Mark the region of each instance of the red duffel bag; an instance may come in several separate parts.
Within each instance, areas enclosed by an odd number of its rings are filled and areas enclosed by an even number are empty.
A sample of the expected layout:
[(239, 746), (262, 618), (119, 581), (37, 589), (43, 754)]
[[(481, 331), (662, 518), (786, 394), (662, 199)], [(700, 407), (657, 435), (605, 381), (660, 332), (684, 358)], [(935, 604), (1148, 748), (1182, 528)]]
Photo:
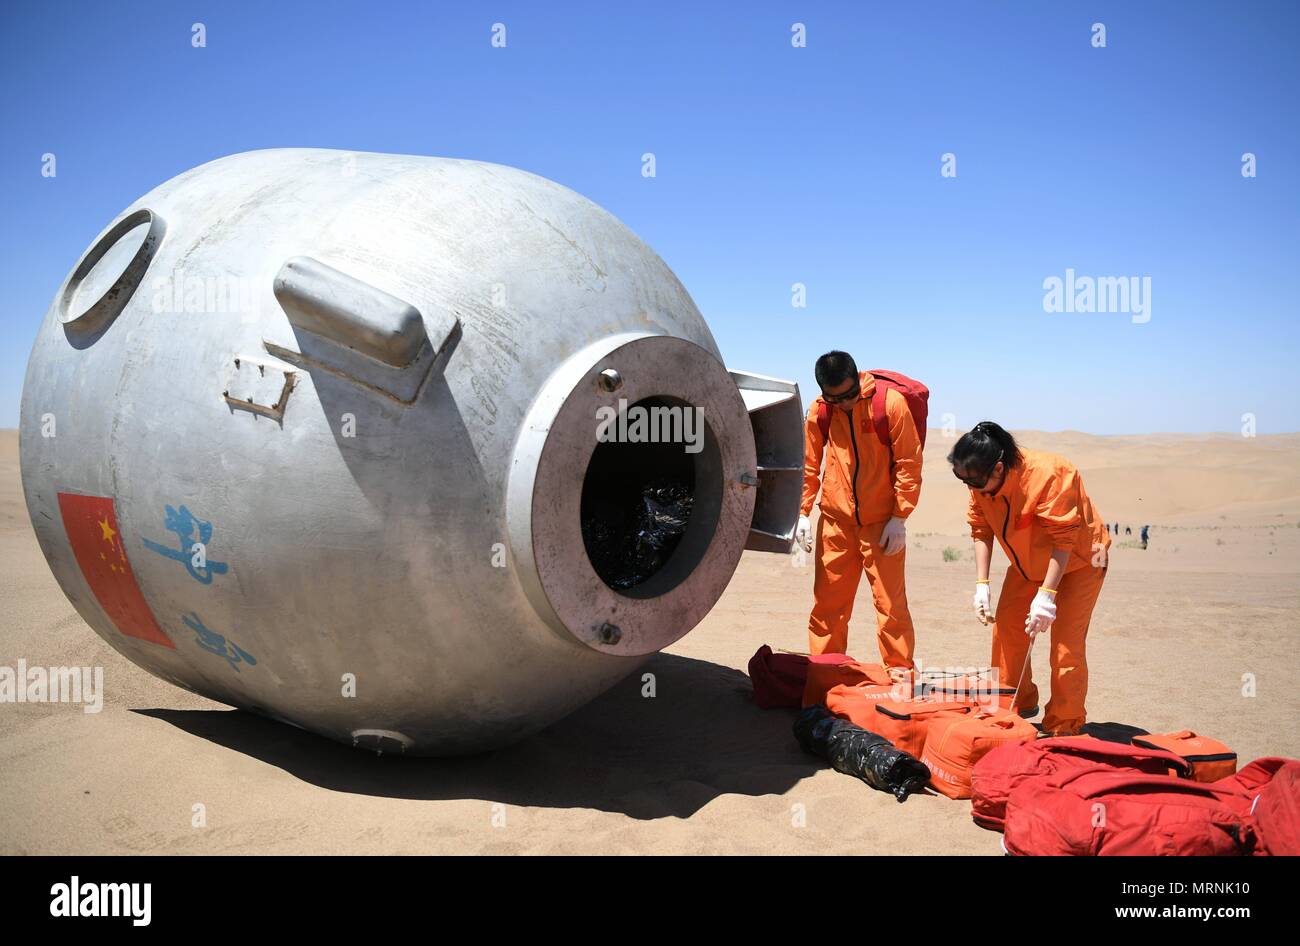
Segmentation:
[(972, 819), (983, 827), (1002, 832), (1004, 825), (1007, 799), (1015, 788), (1028, 779), (1057, 778), (1088, 768), (1130, 769), (1156, 775), (1166, 775), (1172, 770), (1186, 778), (1191, 776), (1191, 765), (1173, 752), (1112, 743), (1087, 736), (1067, 736), (999, 746), (980, 759), (971, 771)]
[(1055, 855), (1222, 856), (1260, 853), (1261, 846), (1251, 810), (1263, 789), (1287, 760), (1272, 758), (1254, 761), (1235, 775), (1210, 783), (1121, 769), (1085, 768), (1058, 778), (1025, 780), (1011, 792), (1006, 805), (1004, 846), (1009, 853), (1023, 855)]
[(754, 701), (761, 708), (800, 708), (810, 665), (824, 665), (851, 662), (846, 655), (832, 654), (809, 656), (800, 654), (774, 653), (769, 645), (765, 644), (759, 648), (747, 665), (753, 688)]
[(1252, 762), (1235, 773), (1210, 784), (1239, 792), (1249, 803), (1247, 810), (1251, 817), (1257, 841), (1252, 854), (1265, 856), (1276, 853), (1275, 848), (1286, 848), (1289, 833), (1293, 843), (1300, 828), (1295, 819), (1295, 807), (1300, 801), (1293, 793), (1290, 798), (1292, 813), (1288, 818), (1285, 800), (1288, 790), (1288, 782), (1292, 782), (1290, 791), (1295, 792), (1293, 767), (1300, 766), (1300, 762), (1282, 757), (1265, 757)]
[(1287, 760), (1259, 792), (1254, 808), (1254, 818), (1263, 853), (1275, 856), (1300, 856), (1300, 761)]

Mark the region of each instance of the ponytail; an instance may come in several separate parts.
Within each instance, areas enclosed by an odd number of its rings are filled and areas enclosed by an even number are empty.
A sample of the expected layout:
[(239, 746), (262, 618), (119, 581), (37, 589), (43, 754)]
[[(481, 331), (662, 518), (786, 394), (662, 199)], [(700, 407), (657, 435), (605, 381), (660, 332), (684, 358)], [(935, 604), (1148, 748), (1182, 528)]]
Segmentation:
[(1021, 466), (1023, 459), (1020, 448), (1011, 434), (995, 422), (983, 420), (959, 439), (947, 459), (952, 466), (970, 474), (989, 475), (1000, 460), (1008, 470)]

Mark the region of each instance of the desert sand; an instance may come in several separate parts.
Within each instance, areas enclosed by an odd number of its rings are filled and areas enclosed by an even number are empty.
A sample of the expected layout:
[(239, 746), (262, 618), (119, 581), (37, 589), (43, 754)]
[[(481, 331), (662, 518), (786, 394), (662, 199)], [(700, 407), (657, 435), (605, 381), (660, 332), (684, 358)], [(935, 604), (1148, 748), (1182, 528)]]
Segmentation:
[[(19, 482), (16, 432), (1, 431), (0, 447), (0, 664), (103, 666), (107, 697), (99, 715), (68, 704), (0, 704), (0, 853), (72, 854), (447, 853), (924, 853), (1001, 854), (1000, 837), (973, 824), (968, 803), (931, 795), (895, 801), (801, 753), (791, 733), (793, 711), (759, 711), (750, 700), (746, 664), (759, 644), (804, 651), (813, 574), (809, 559), (747, 552), (723, 598), (700, 626), (644, 668), (656, 677), (656, 698), (642, 698), (639, 674), (536, 737), (487, 756), (449, 760), (378, 757), (189, 694), (130, 664), (85, 626), (54, 581), (31, 532)], [(1160, 435), (1128, 437), (1022, 432), (1024, 445), (1063, 453), (1077, 463), (1101, 514), (1134, 530), (1118, 539), (1089, 638), (1091, 720), (1137, 724), (1154, 732), (1188, 728), (1224, 740), (1246, 761), (1264, 755), (1300, 756), (1300, 660), (1300, 436)], [(952, 441), (931, 430), (921, 504), (909, 528), (908, 581), (920, 657), (928, 666), (985, 665), (990, 637), (969, 610), (974, 566), (964, 527), (965, 491), (943, 463)], [(870, 597), (862, 582), (849, 648), (865, 660), (876, 656)], [(1046, 648), (1038, 647), (1033, 664), (1040, 685), (1046, 681)], [(1153, 527), (1149, 550), (1136, 548), (1141, 524)], [(192, 826), (195, 804), (206, 809), (206, 827)], [(1243, 695), (1243, 679), (1253, 679), (1254, 695)], [(1005, 565), (998, 552), (994, 589)]]

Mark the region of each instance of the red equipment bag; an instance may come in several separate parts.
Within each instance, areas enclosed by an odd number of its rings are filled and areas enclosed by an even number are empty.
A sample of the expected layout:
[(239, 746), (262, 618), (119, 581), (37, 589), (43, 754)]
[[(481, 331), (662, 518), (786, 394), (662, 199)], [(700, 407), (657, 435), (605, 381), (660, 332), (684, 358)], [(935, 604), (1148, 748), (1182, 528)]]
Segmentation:
[(1167, 750), (1181, 757), (1191, 764), (1192, 770), (1191, 778), (1196, 781), (1211, 782), (1230, 776), (1237, 771), (1237, 755), (1223, 743), (1197, 734), (1188, 729), (1176, 733), (1135, 736), (1132, 741), (1135, 746)]
[(1275, 856), (1300, 856), (1300, 761), (1287, 759), (1258, 794), (1253, 813), (1257, 834), (1261, 843), (1262, 852)]
[(1176, 754), (1158, 749), (1148, 749), (1108, 742), (1088, 736), (1067, 736), (1004, 745), (991, 750), (971, 769), (972, 819), (982, 827), (999, 831), (1004, 829), (1007, 798), (1017, 786), (1030, 779), (1060, 779), (1084, 769), (1129, 769), (1155, 775), (1165, 775), (1173, 770), (1187, 779), (1191, 774), (1191, 766)]
[(1251, 808), (1286, 760), (1273, 758), (1256, 760), (1235, 775), (1210, 783), (1121, 769), (1099, 768), (1081, 769), (1058, 779), (1027, 779), (1013, 789), (1007, 801), (1004, 845), (1008, 853), (1034, 855), (1242, 855), (1258, 853), (1261, 847)]
[(762, 645), (748, 663), (748, 670), (753, 686), (754, 702), (761, 708), (800, 708), (809, 666), (848, 662), (848, 656), (835, 654), (810, 656), (797, 654), (774, 653), (769, 645)]
[[(872, 396), (871, 411), (873, 427), (880, 442), (892, 451), (892, 444), (885, 407), (886, 390), (893, 388), (903, 395), (913, 419), (921, 447), (924, 448), (927, 428), (929, 391), (926, 385), (898, 372), (875, 369), (868, 372), (874, 379), (879, 397)], [(824, 442), (828, 438), (831, 406), (824, 401), (819, 401), (817, 421)]]

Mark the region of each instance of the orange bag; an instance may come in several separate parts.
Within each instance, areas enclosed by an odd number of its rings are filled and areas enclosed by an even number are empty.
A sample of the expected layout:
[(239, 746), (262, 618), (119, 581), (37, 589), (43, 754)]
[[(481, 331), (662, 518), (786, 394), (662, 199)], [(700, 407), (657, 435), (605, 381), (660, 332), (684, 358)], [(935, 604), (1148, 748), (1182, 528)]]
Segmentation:
[(907, 684), (893, 684), (885, 685), (869, 684), (857, 686), (836, 685), (826, 694), (825, 701), (828, 710), (837, 717), (848, 720), (856, 725), (874, 732), (876, 705), (882, 701), (902, 699), (910, 695), (910, 689)]
[(974, 703), (951, 701), (943, 702), (923, 697), (907, 699), (888, 699), (875, 702), (875, 713), (870, 718), (870, 724), (863, 727), (890, 741), (897, 748), (917, 758), (921, 757), (929, 728), (935, 719), (967, 715), (978, 710)]
[(971, 770), (982, 757), (996, 747), (1010, 743), (1024, 742), (1037, 738), (1037, 729), (1014, 712), (999, 708), (991, 710), (980, 709), (968, 714), (934, 719), (929, 727), (921, 759), (931, 771), (931, 787), (950, 798), (971, 798)]
[(803, 698), (803, 707), (826, 703), (828, 692), (836, 686), (890, 685), (893, 681), (884, 667), (878, 664), (865, 664), (849, 659), (842, 663), (809, 663)]
[[(1226, 745), (1216, 740), (1201, 736), (1188, 729), (1174, 733), (1136, 736), (1132, 739), (1132, 745), (1144, 748), (1152, 748), (1165, 750), (1181, 757), (1191, 765), (1191, 779), (1200, 782), (1212, 782), (1235, 774), (1237, 770), (1237, 755)], [(1178, 774), (1171, 770), (1169, 774)]]

